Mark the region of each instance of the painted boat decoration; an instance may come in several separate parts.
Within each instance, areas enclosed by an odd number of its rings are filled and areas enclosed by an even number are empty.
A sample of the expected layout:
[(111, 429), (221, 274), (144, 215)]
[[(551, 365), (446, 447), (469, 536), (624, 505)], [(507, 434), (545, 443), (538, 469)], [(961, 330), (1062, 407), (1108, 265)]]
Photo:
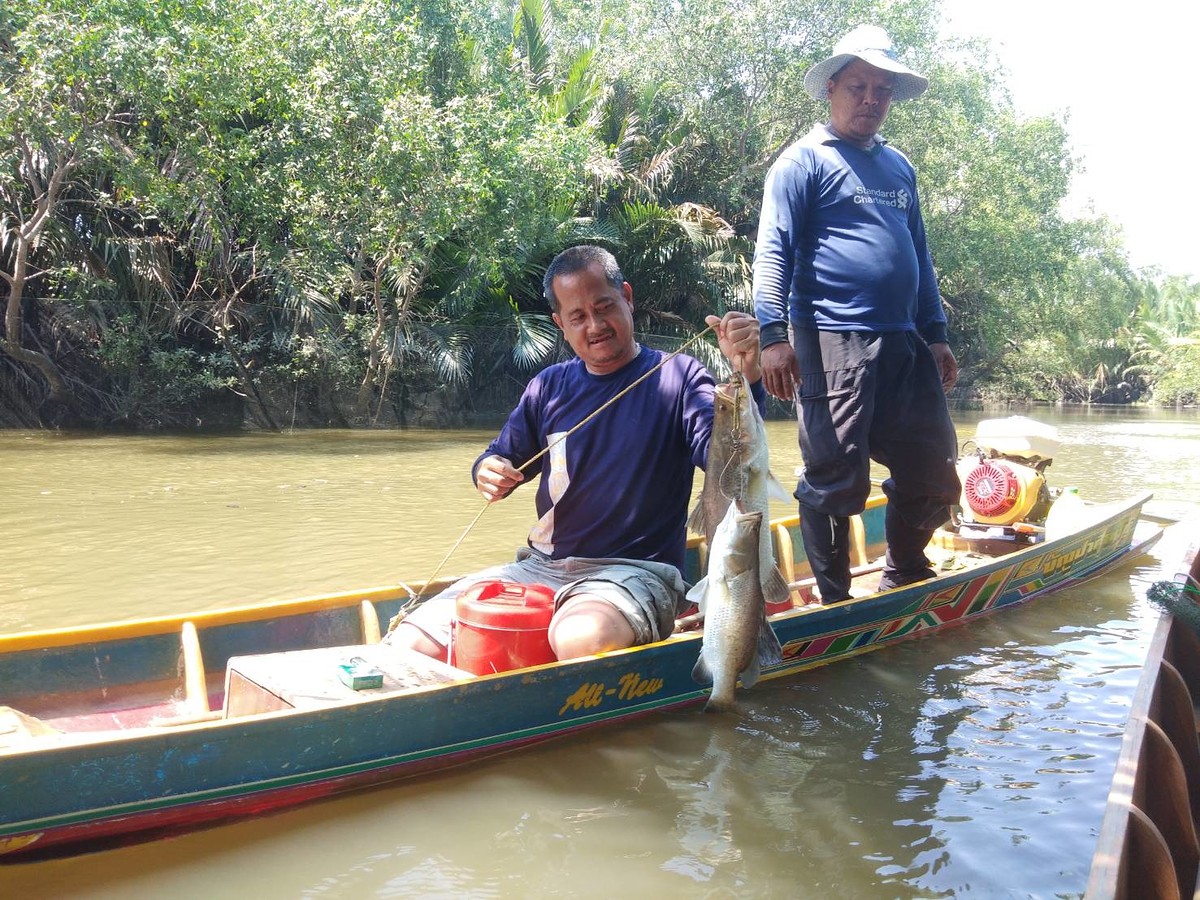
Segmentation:
[[(708, 692), (690, 677), (702, 641), (700, 630), (682, 631), (657, 644), (576, 660), (536, 665), (482, 676), (380, 642), (380, 633), (409, 597), (403, 585), (380, 589), (92, 627), (0, 636), (0, 860), (13, 861), (69, 854), (186, 831), (440, 768), (586, 729), (702, 701)], [(1161, 530), (1138, 518), (1149, 494), (1091, 509), (1075, 532), (1045, 541), (1044, 535), (964, 537), (959, 529), (935, 537), (941, 573), (931, 581), (879, 593), (876, 558), (883, 550), (885, 498), (876, 496), (853, 524), (856, 598), (834, 606), (802, 605), (811, 591), (796, 518), (772, 522), (776, 554), (793, 590), (794, 607), (770, 616), (784, 655), (762, 678), (784, 677), (1000, 610), (1093, 576), (1154, 540)], [(382, 674), (381, 687), (356, 690), (345, 682), (350, 664)], [(704, 549), (695, 538), (689, 545), (689, 567), (698, 573)]]
[(1152, 585), (1147, 596), (1164, 609), (1149, 645), (1147, 658), (1134, 695), (1085, 895), (1090, 900), (1159, 900), (1195, 896), (1200, 865), (1200, 753), (1196, 702), (1200, 695), (1200, 546), (1192, 545), (1179, 569)]

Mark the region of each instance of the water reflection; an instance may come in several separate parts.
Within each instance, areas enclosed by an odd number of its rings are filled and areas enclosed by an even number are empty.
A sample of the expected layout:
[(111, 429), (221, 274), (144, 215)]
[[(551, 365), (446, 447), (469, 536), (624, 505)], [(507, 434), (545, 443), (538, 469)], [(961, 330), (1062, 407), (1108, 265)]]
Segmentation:
[[(917, 640), (743, 693), (741, 719), (680, 712), (579, 736), (446, 774), (167, 841), (76, 859), (5, 868), (4, 895), (109, 898), (210, 898), (214, 884), (261, 897), (792, 896), (805, 897), (1076, 896), (1082, 891), (1153, 612), (1137, 596), (1158, 572), (1149, 562), (935, 638)], [(333, 432), (192, 439), (78, 437), (0, 432), (0, 473), (6, 486), (0, 517), (8, 554), (0, 575), (0, 629), (47, 627), (390, 583), (430, 572), (480, 507), (465, 474), (491, 433)], [(1077, 483), (1091, 496), (1114, 498), (1144, 486), (1183, 512), (1200, 509), (1200, 486), (1193, 478), (1200, 432), (1195, 415), (1051, 413), (1067, 448), (1050, 469), (1053, 484)], [(532, 521), (532, 491), (493, 508), (450, 566), (510, 555)], [(774, 469), (786, 475), (799, 462), (791, 423), (770, 423)], [(1179, 559), (1181, 544), (1158, 547), (1157, 559)], [(983, 413), (955, 418), (966, 436)]]
[[(75, 437), (0, 432), (0, 454), (8, 487), (0, 518), (12, 564), (0, 570), (0, 629), (11, 631), (188, 611), (429, 578), (483, 504), (469, 484), (469, 467), (487, 438), (481, 433), (347, 432), (209, 437)], [(532, 515), (532, 491), (489, 509), (483, 526), (470, 534), (452, 563), (459, 568), (507, 560), (524, 537)]]

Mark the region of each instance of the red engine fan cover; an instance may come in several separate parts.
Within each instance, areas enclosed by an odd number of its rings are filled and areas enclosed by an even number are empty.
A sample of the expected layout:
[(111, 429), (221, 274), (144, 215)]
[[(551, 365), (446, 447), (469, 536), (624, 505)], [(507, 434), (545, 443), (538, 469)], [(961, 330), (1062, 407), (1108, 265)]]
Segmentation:
[(1020, 492), (1020, 485), (1015, 473), (1002, 464), (991, 461), (984, 461), (969, 473), (964, 480), (964, 495), (970, 508), (978, 515), (992, 517), (1006, 512), (1014, 507)]

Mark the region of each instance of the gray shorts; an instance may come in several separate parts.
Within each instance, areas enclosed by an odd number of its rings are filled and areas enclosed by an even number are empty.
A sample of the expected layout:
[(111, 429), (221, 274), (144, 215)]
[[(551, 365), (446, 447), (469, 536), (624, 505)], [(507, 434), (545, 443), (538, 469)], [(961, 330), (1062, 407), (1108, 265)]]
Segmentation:
[(404, 620), (444, 647), (449, 647), (451, 623), (454, 618), (457, 597), (475, 584), (485, 580), (503, 579), (523, 584), (540, 584), (555, 588), (555, 616), (573, 598), (583, 594), (607, 600), (620, 612), (633, 629), (636, 644), (647, 644), (664, 639), (673, 633), (676, 616), (685, 604), (685, 586), (677, 569), (665, 563), (623, 559), (596, 559), (573, 557), (554, 561), (532, 548), (522, 548), (513, 563), (496, 566), (463, 578), (417, 607)]

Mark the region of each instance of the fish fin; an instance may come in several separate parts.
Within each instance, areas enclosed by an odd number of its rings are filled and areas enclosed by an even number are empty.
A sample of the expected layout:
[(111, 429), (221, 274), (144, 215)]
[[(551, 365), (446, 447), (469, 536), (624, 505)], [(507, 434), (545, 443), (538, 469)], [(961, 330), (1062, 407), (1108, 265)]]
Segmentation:
[(767, 473), (767, 487), (768, 497), (781, 502), (790, 503), (795, 502), (795, 496), (778, 480), (774, 474), (769, 471)]
[(698, 659), (692, 671), (692, 677), (695, 682), (702, 685), (708, 685), (713, 683), (713, 676), (702, 654)]
[(704, 603), (707, 590), (708, 576), (706, 575), (690, 588), (686, 593), (686, 600), (691, 603), (695, 603), (702, 613), (704, 610)]
[(764, 609), (764, 613), (760, 628), (756, 651), (756, 661), (760, 667), (767, 667), (779, 664), (783, 658), (781, 645), (770, 624), (767, 620)]
[(687, 529), (693, 533), (707, 538), (708, 532), (708, 526), (703, 499), (697, 501), (688, 518), (686, 524)]
[(761, 673), (761, 668), (757, 656), (752, 656), (748, 665), (739, 675), (739, 679), (743, 688), (752, 688), (759, 680)]
[(761, 581), (762, 590), (764, 599), (767, 603), (782, 603), (790, 599), (790, 590), (785, 579), (777, 567), (773, 566)]

